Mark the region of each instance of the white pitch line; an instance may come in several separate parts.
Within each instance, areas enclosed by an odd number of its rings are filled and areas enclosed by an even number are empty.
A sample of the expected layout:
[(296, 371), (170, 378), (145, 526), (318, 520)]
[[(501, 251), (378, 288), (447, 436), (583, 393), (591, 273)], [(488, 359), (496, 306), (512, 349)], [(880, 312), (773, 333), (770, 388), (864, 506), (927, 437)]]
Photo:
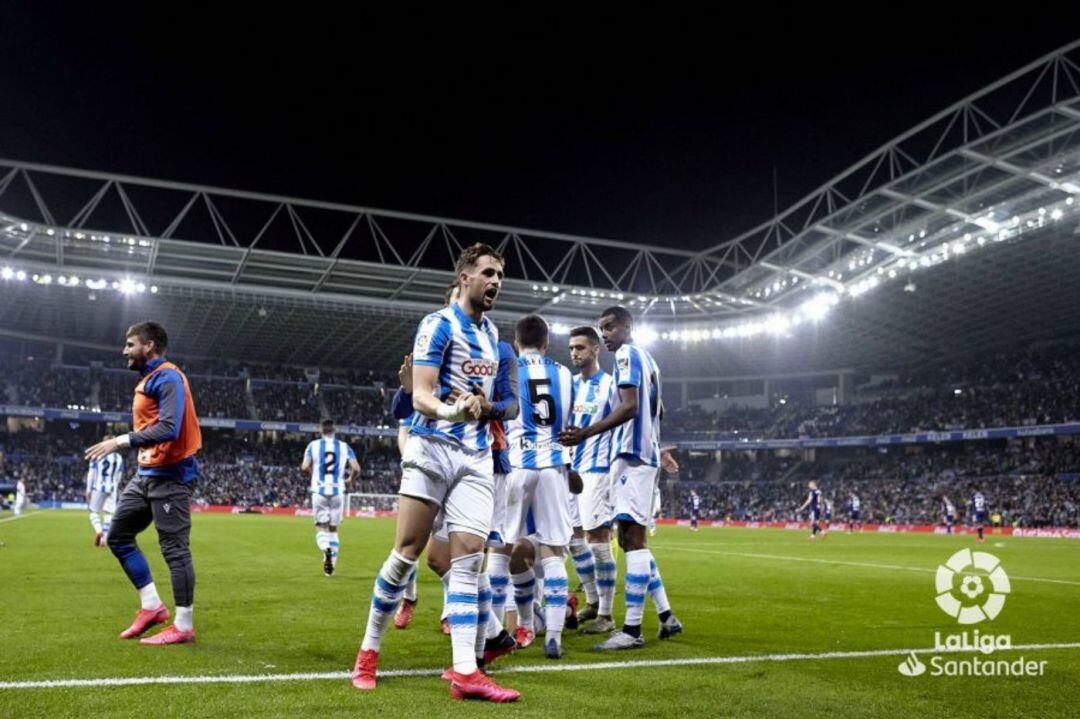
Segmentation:
[[(509, 668), (494, 672), (498, 674), (565, 672), (575, 671), (604, 670), (776, 662), (809, 661), (896, 656), (937, 653), (942, 654), (973, 653), (978, 650), (943, 652), (926, 647), (918, 648), (815, 653), (786, 653), (755, 655), (580, 663), (574, 664), (540, 664)], [(233, 684), (327, 680), (344, 681), (350, 678), (349, 672), (308, 672), (285, 674), (225, 675), (170, 676), (18, 681), (0, 682), (0, 690), (121, 686), (206, 684)], [(410, 677), (433, 677), (441, 675), (443, 668), (379, 671), (379, 678)], [(1013, 645), (1009, 651), (1026, 651), (1080, 649), (1080, 642), (1066, 643)]]
[[(839, 565), (918, 572), (923, 573), (936, 573), (936, 569), (898, 565), (840, 560), (832, 560), (817, 558), (742, 552), (733, 552), (685, 547), (674, 548), (670, 545), (658, 545), (655, 549), (670, 549), (674, 551), (762, 559)], [(1035, 577), (1019, 576), (1010, 574), (1009, 579), (1080, 586), (1080, 581)]]
[(2, 519), (0, 519), (0, 523), (4, 523), (13, 521), (21, 519), (42, 513), (45, 510), (33, 510), (35, 511), (27, 512), (21, 515), (9, 517)]

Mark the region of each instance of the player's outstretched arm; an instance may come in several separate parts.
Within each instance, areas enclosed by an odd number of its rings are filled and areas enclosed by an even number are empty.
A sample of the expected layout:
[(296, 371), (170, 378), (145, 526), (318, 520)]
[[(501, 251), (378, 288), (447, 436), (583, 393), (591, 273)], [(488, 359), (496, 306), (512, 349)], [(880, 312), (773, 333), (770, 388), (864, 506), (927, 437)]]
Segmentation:
[(578, 444), (590, 437), (612, 429), (632, 419), (636, 415), (638, 407), (638, 392), (636, 387), (619, 387), (620, 399), (621, 403), (605, 418), (585, 428), (572, 427), (560, 432), (558, 440), (561, 445), (572, 446)]

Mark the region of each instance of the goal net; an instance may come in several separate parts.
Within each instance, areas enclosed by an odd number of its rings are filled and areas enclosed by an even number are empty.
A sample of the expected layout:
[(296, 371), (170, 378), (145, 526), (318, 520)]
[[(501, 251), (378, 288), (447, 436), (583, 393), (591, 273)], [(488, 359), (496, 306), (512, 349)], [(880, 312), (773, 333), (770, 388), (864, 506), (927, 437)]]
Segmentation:
[(345, 513), (347, 517), (370, 517), (393, 516), (397, 513), (399, 496), (395, 494), (355, 493), (349, 493), (346, 497)]

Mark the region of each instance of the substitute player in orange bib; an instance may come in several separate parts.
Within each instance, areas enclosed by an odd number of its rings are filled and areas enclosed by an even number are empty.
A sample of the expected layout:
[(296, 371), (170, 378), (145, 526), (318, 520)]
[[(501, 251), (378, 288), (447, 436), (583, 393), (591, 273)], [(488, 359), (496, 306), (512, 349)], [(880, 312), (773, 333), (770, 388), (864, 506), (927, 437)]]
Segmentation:
[(188, 380), (178, 367), (164, 358), (168, 339), (164, 328), (155, 322), (143, 322), (128, 329), (123, 353), (130, 368), (141, 374), (133, 402), (133, 432), (105, 440), (87, 449), (85, 455), (88, 460), (96, 460), (119, 449), (134, 448), (138, 450), (138, 472), (121, 494), (107, 542), (139, 594), (141, 607), (130, 627), (119, 635), (123, 640), (138, 637), (155, 625), (169, 621), (169, 611), (159, 597), (146, 559), (136, 543), (136, 536), (153, 523), (157, 531), (162, 553), (169, 567), (176, 610), (175, 623), (154, 636), (140, 640), (145, 645), (160, 645), (192, 642), (195, 638), (192, 615), (195, 575), (189, 545), (191, 496), (199, 470), (195, 456), (203, 444)]

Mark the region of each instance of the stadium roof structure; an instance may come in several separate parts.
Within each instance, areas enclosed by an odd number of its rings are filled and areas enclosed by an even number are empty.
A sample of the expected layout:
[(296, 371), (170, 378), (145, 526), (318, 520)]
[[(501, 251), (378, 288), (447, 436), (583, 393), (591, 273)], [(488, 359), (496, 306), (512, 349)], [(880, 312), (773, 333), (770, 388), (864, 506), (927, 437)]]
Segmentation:
[[(407, 349), (418, 316), (441, 304), (457, 251), (477, 240), (494, 245), (508, 257), (508, 277), (494, 318), (505, 326), (524, 313), (541, 312), (561, 328), (590, 321), (609, 303), (625, 304), (646, 323), (678, 376), (764, 373), (846, 366), (879, 367), (906, 364), (1016, 341), (1080, 333), (1080, 39), (965, 98), (887, 143), (760, 226), (702, 251), (680, 250), (674, 237), (650, 245), (0, 159), (0, 331), (19, 336), (43, 336), (113, 346), (120, 323), (150, 315), (163, 319), (191, 354), (310, 365), (348, 366), (362, 360), (378, 368), (391, 367)], [(698, 343), (704, 351), (682, 351)]]

